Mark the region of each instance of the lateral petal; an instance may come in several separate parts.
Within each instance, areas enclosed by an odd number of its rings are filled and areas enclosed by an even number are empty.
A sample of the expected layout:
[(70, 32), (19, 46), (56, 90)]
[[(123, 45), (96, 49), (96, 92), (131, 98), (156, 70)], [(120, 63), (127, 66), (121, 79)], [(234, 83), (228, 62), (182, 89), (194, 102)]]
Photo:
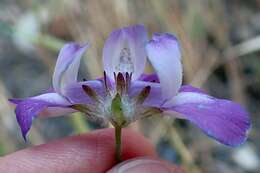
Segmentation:
[(164, 110), (168, 110), (177, 112), (181, 114), (181, 117), (190, 121), (194, 124), (201, 128), (206, 134), (214, 138), (220, 142), (224, 144), (232, 146), (236, 146), (242, 144), (246, 140), (247, 136), (248, 129), (250, 128), (250, 121), (248, 113), (245, 109), (238, 104), (228, 100), (220, 99), (215, 98), (200, 92), (187, 92), (183, 91), (185, 92), (181, 92), (169, 101), (168, 101), (162, 106)]
[[(15, 110), (17, 121), (21, 129), (22, 134), (25, 140), (26, 140), (26, 135), (31, 127), (33, 119), (39, 115), (41, 113), (45, 112), (44, 116), (55, 116), (64, 114), (72, 111), (73, 110), (67, 107), (71, 104), (68, 101), (58, 94), (56, 93), (47, 93), (41, 95), (25, 99), (10, 99), (9, 101), (17, 105)], [(55, 107), (56, 109), (51, 109)], [(46, 113), (47, 111), (48, 113), (47, 115)], [(54, 110), (55, 112), (51, 111)], [(50, 108), (50, 110), (47, 109)]]

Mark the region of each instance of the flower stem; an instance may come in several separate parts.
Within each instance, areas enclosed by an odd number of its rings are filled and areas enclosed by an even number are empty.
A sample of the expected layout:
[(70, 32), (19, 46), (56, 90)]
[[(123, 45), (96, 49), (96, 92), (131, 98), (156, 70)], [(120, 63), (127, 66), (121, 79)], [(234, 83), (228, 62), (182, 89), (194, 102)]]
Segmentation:
[(117, 162), (120, 162), (121, 160), (121, 132), (122, 128), (119, 126), (115, 126), (115, 141), (116, 139), (115, 143), (116, 142), (115, 150), (116, 154), (115, 152), (115, 158)]

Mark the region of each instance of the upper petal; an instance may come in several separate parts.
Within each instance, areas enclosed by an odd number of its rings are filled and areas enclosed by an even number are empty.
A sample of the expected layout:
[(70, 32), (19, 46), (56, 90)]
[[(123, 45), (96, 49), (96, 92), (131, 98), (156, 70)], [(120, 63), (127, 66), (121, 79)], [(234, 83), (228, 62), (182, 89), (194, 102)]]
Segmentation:
[[(28, 132), (31, 126), (32, 122), (35, 117), (41, 113), (43, 113), (43, 111), (48, 113), (47, 115), (45, 114), (45, 116), (53, 116), (64, 114), (73, 111), (69, 108), (66, 107), (70, 105), (68, 101), (58, 94), (56, 93), (47, 93), (34, 97), (33, 97), (26, 99), (10, 99), (11, 102), (17, 105), (15, 110), (17, 121), (21, 129), (22, 134), (25, 140), (26, 140), (26, 135)], [(46, 109), (50, 107), (50, 110)], [(54, 108), (55, 106), (55, 109), (51, 109)]]
[(81, 45), (74, 43), (69, 43), (65, 45), (64, 46), (60, 51), (56, 64), (53, 76), (53, 87), (55, 91), (61, 94), (63, 94), (63, 89), (65, 86), (76, 82), (81, 58), (83, 54), (88, 46), (87, 44), (83, 45)]
[(181, 85), (182, 81), (182, 73), (181, 54), (179, 45), (178, 41), (175, 36), (172, 35), (167, 33), (160, 34), (156, 33), (155, 35), (154, 33), (152, 40), (150, 40), (146, 47), (147, 55), (148, 53), (148, 58), (152, 64), (152, 65), (157, 73), (158, 76), (161, 84), (163, 97), (167, 99), (169, 99), (176, 95)]
[(196, 92), (187, 92), (185, 91), (180, 93), (172, 99), (163, 105), (164, 108), (170, 110), (180, 113), (182, 117), (189, 120), (195, 124), (199, 127), (208, 135), (214, 138), (220, 142), (224, 144), (232, 146), (236, 146), (242, 143), (246, 140), (247, 136), (247, 132), (250, 127), (250, 121), (248, 113), (245, 109), (238, 104), (228, 100), (220, 99), (215, 98), (202, 93)]
[(133, 73), (132, 79), (136, 79), (143, 73), (145, 66), (146, 62), (146, 58), (145, 45), (148, 39), (147, 36), (147, 31), (143, 25), (135, 25), (132, 26), (121, 28), (113, 31), (109, 36), (105, 43), (103, 51), (103, 61), (104, 69), (109, 77), (112, 79), (114, 79), (113, 73), (123, 72)]

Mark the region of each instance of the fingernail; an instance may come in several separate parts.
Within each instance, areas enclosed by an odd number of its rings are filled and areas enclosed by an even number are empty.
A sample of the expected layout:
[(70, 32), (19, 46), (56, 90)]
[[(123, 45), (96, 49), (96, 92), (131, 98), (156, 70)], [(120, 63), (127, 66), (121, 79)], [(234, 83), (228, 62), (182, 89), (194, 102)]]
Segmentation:
[(154, 160), (149, 158), (140, 158), (136, 159), (132, 159), (124, 162), (118, 165), (111, 170), (106, 173), (149, 173), (173, 173), (175, 172), (169, 165), (164, 162), (158, 160)]

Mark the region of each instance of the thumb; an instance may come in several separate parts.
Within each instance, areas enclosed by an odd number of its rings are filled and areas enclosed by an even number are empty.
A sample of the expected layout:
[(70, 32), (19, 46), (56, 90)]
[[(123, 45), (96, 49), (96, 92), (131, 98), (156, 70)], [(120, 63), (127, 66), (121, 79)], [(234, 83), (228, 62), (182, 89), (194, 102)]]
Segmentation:
[(180, 167), (173, 165), (164, 161), (163, 161), (156, 159), (144, 157), (139, 157), (141, 158), (137, 158), (125, 161), (117, 165), (107, 172), (108, 173), (184, 173)]

